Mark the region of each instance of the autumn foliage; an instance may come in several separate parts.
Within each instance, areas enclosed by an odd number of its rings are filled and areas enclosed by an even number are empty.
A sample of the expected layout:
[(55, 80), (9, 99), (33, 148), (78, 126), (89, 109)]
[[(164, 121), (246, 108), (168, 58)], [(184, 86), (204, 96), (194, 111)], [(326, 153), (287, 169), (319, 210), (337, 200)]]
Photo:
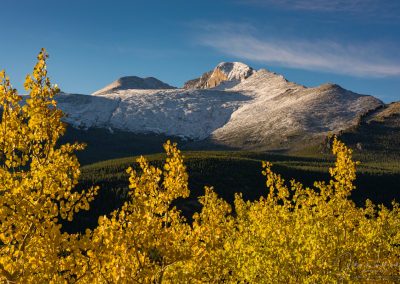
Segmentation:
[(47, 54), (42, 49), (32, 75), (26, 77), (25, 88), (29, 95), (24, 100), (12, 87), (4, 72), (0, 73), (0, 101), (2, 112), (0, 134), (0, 282), (11, 283), (272, 283), (310, 283), (371, 281), (393, 283), (400, 281), (400, 206), (394, 202), (391, 209), (367, 202), (363, 208), (356, 207), (349, 197), (354, 187), (357, 163), (352, 160), (352, 151), (335, 138), (332, 151), (336, 156), (336, 164), (330, 169), (331, 181), (314, 183), (314, 188), (309, 188), (296, 181), (285, 182), (280, 176), (272, 171), (272, 165), (267, 162), (262, 165), (267, 187), (265, 196), (254, 202), (244, 201), (240, 194), (236, 195), (233, 207), (218, 197), (212, 188), (205, 188), (205, 195), (198, 200), (203, 206), (201, 212), (194, 214), (192, 223), (187, 222), (178, 209), (172, 205), (175, 199), (189, 197), (188, 177), (181, 153), (174, 144), (168, 142), (163, 146), (168, 156), (162, 169), (150, 165), (143, 156), (137, 160), (141, 171), (128, 169), (130, 186), (129, 199), (123, 206), (108, 216), (100, 217), (96, 228), (81, 234), (68, 234), (61, 230), (61, 219), (72, 220), (76, 212), (89, 209), (97, 191), (96, 186), (80, 192), (75, 189), (80, 173), (79, 164), (73, 152), (84, 149), (82, 144), (57, 145), (58, 138), (65, 132), (65, 126), (61, 121), (63, 114), (57, 107), (54, 98), (60, 90), (49, 82), (46, 69)]

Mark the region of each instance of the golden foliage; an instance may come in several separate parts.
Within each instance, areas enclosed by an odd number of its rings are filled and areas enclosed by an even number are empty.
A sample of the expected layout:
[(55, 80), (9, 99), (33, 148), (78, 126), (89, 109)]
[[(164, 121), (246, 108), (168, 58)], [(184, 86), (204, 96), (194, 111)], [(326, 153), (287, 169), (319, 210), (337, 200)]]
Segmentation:
[(58, 218), (72, 220), (74, 213), (82, 209), (89, 210), (89, 203), (97, 191), (94, 187), (85, 192), (77, 192), (72, 189), (77, 183), (80, 172), (78, 162), (73, 151), (83, 149), (83, 145), (77, 144), (72, 145), (68, 144), (57, 147), (56, 143), (58, 139), (65, 131), (65, 127), (61, 120), (62, 112), (56, 108), (56, 103), (53, 98), (59, 91), (57, 87), (50, 84), (47, 74), (45, 61), (47, 56), (43, 49), (38, 56), (38, 62), (35, 67), (32, 75), (27, 76), (25, 83), (25, 88), (29, 95), (24, 104), (20, 104), (22, 97), (17, 95), (16, 90), (11, 87), (9, 80), (3, 70), (0, 74), (0, 101), (2, 112), (2, 118), (0, 127), (0, 279), (9, 281), (28, 282), (59, 281), (64, 278), (62, 271), (68, 271), (71, 264), (67, 253), (71, 248), (69, 242), (77, 236), (61, 234)]
[(55, 96), (59, 88), (50, 84), (46, 69), (46, 53), (42, 49), (32, 76), (27, 77), (25, 87), (29, 94), (25, 104), (21, 104), (22, 99), (11, 86), (4, 72), (0, 73), (0, 101), (3, 112), (0, 129), (0, 281), (12, 283), (50, 282), (55, 283), (253, 283), (309, 283), (383, 281), (390, 284), (399, 281), (400, 237), (400, 206), (395, 202), (392, 209), (367, 202), (364, 208), (356, 207), (349, 197), (354, 187), (357, 163), (352, 160), (352, 151), (337, 139), (333, 140), (333, 153), (337, 156), (335, 166), (330, 169), (331, 180), (327, 183), (315, 181), (314, 188), (309, 188), (294, 180), (287, 183), (277, 174), (272, 171), (272, 165), (266, 162), (262, 165), (268, 191), (265, 196), (254, 202), (244, 201), (240, 194), (236, 195), (233, 209), (210, 188), (205, 188), (205, 195), (198, 200), (203, 206), (201, 211), (193, 216), (193, 223), (188, 223), (173, 204), (174, 199), (189, 197), (188, 177), (181, 153), (174, 144), (168, 142), (163, 146), (168, 156), (162, 169), (152, 166), (142, 157), (137, 160), (141, 171), (128, 169), (130, 186), (129, 199), (124, 205), (109, 216), (103, 216), (94, 230), (86, 230), (85, 234), (69, 234), (61, 232), (60, 218), (72, 219), (74, 214), (82, 209), (89, 210), (89, 202), (96, 196), (97, 187), (81, 192), (74, 191), (79, 175), (79, 164), (73, 152), (84, 147), (79, 144), (57, 146), (56, 142), (65, 130), (61, 111), (56, 108)]

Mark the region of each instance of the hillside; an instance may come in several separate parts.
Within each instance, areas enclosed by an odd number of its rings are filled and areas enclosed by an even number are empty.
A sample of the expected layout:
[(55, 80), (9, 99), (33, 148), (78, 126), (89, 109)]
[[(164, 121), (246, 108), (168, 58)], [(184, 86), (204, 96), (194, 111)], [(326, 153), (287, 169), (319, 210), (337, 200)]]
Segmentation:
[(382, 159), (387, 156), (397, 157), (400, 161), (400, 102), (389, 104), (369, 113), (361, 118), (357, 125), (341, 133), (340, 138), (341, 139), (350, 146), (355, 149), (356, 152), (363, 155), (369, 155), (369, 153), (374, 153), (379, 155)]

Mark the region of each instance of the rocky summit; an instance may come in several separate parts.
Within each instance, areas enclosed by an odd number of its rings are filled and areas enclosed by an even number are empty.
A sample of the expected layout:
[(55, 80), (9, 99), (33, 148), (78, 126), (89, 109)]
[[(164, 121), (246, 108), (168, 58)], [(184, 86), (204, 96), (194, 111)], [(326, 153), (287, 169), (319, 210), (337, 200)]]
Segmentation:
[(240, 81), (245, 79), (252, 75), (254, 71), (251, 67), (239, 62), (223, 62), (219, 64), (211, 71), (204, 73), (201, 77), (187, 81), (182, 88), (187, 89), (206, 89), (215, 87), (219, 85), (223, 82), (230, 81)]

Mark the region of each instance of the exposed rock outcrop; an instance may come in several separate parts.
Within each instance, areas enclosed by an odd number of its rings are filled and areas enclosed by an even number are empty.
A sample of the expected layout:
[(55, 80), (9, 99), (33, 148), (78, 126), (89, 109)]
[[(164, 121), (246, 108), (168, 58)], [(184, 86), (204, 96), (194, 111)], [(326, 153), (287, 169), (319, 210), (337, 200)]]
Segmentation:
[(185, 89), (200, 89), (205, 87), (206, 85), (207, 87), (207, 83), (212, 73), (212, 71), (211, 71), (204, 73), (201, 77), (194, 79), (190, 80), (186, 82), (185, 83), (183, 87)]
[(214, 70), (205, 73), (199, 78), (188, 81), (184, 84), (184, 89), (204, 89), (213, 88), (219, 86), (222, 82), (229, 81), (235, 81), (239, 82), (251, 76), (255, 72), (252, 68), (245, 64), (238, 62), (222, 62), (215, 67)]

